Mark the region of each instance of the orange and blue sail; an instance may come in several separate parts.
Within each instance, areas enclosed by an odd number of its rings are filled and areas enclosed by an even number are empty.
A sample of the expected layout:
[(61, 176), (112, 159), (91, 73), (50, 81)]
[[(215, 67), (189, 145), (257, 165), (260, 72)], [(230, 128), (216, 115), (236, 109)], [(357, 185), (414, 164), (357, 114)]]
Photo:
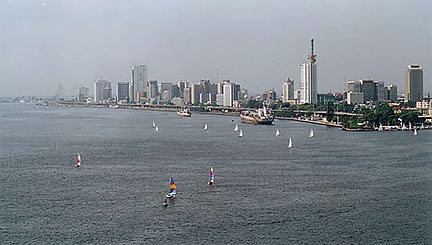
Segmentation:
[(171, 177), (169, 181), (169, 194), (171, 195), (175, 195), (176, 193), (176, 185), (174, 179)]
[(212, 167), (210, 168), (209, 177), (209, 181), (210, 183), (214, 183), (214, 172)]

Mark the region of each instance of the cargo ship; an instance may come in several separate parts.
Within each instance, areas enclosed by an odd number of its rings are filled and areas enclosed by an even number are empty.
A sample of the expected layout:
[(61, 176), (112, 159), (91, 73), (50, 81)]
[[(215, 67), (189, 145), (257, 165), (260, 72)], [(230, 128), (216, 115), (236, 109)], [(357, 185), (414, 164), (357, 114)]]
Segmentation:
[(243, 111), (240, 115), (241, 120), (243, 123), (260, 124), (272, 124), (274, 120), (274, 116), (270, 109), (268, 109), (266, 105), (263, 105), (263, 108), (259, 108), (258, 110), (253, 110)]

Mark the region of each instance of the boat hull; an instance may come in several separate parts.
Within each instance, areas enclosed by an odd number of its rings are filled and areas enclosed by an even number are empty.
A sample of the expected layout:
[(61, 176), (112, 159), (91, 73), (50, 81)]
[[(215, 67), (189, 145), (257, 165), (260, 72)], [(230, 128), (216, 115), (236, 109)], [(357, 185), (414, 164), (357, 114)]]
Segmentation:
[(191, 117), (191, 113), (177, 112), (177, 114), (181, 117)]

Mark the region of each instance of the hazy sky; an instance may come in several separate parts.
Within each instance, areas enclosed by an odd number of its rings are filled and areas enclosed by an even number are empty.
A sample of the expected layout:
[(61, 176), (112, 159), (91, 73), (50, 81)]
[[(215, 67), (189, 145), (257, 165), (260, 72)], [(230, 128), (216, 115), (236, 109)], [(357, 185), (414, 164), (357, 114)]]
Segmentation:
[(316, 52), (318, 56), (318, 92), (337, 91), (345, 88), (344, 79), (355, 79), (370, 78), (398, 85), (399, 92), (403, 92), (404, 70), (407, 64), (414, 63), (422, 65), (424, 69), (425, 92), (432, 92), (432, 1), (356, 0), (299, 1), (218, 0), (155, 0), (151, 1), (133, 0), (110, 1), (106, 0), (1, 0), (0, 8), (0, 96), (31, 95), (54, 95), (60, 83), (64, 87), (63, 95), (75, 95), (79, 86), (90, 87), (93, 80), (103, 77), (113, 82), (130, 79), (130, 67), (135, 64), (148, 64), (150, 79), (175, 82), (182, 79), (197, 83), (201, 79), (215, 79), (217, 67), (220, 79), (229, 79), (240, 83), (254, 94), (273, 87), (280, 93), (282, 81), (288, 77), (293, 78), (298, 88), (300, 76), (299, 65), (306, 61), (310, 48), (309, 38), (314, 37)]

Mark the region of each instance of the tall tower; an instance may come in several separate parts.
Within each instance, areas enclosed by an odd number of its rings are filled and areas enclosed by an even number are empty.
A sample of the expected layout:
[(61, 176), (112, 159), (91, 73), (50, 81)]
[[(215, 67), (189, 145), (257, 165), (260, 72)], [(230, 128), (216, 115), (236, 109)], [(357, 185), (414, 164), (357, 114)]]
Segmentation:
[(308, 63), (305, 63), (300, 66), (301, 70), (301, 79), (300, 83), (301, 89), (300, 87), (301, 94), (300, 99), (300, 103), (305, 104), (313, 104), (317, 103), (317, 68), (316, 59), (317, 55), (314, 52), (314, 41), (315, 40), (311, 39), (311, 53), (308, 57)]
[(408, 65), (406, 69), (405, 70), (405, 101), (410, 101), (415, 102), (424, 100), (423, 99), (423, 68), (419, 65)]
[(147, 66), (145, 65), (136, 65), (132, 67), (131, 72), (133, 88), (133, 94), (131, 97), (135, 102), (139, 101), (139, 99), (137, 95), (139, 92), (146, 92), (148, 87), (147, 74)]

